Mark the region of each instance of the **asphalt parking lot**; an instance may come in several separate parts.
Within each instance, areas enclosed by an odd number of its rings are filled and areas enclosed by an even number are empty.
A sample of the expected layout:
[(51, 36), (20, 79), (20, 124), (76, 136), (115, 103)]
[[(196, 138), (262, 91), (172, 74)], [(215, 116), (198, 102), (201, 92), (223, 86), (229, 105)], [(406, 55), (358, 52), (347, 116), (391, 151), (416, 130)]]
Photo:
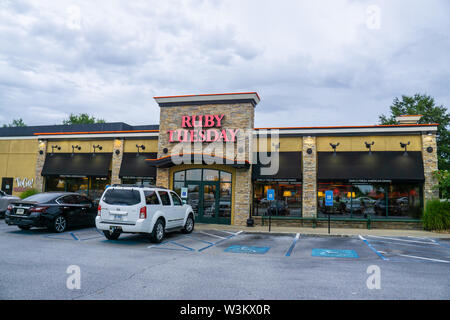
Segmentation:
[[(186, 235), (179, 232), (168, 234), (162, 244), (152, 244), (143, 235), (123, 235), (116, 241), (109, 241), (95, 228), (69, 230), (61, 234), (52, 233), (43, 228), (24, 231), (6, 225), (0, 219), (0, 299), (7, 299), (450, 299), (450, 240), (426, 238), (369, 236), (337, 237), (310, 236), (299, 234), (280, 234), (250, 233), (243, 229), (227, 230), (195, 230), (192, 234)], [(69, 276), (66, 269), (72, 265), (79, 266), (81, 274), (81, 289), (68, 289), (66, 283)], [(367, 285), (368, 267), (376, 265), (381, 271), (379, 289), (369, 289)]]

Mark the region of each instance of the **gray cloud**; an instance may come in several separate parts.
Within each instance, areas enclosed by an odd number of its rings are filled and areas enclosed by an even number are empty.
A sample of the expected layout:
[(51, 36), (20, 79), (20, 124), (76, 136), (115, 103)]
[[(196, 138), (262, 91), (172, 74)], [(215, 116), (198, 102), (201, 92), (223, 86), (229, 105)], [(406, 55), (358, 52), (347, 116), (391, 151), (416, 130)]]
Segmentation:
[[(366, 1), (334, 0), (317, 2), (253, 0), (241, 1), (220, 0), (148, 1), (38, 1), (0, 1), (0, 125), (21, 117), (30, 125), (60, 123), (69, 113), (86, 112), (109, 121), (123, 121), (133, 124), (153, 124), (159, 121), (158, 108), (153, 99), (154, 95), (250, 91), (258, 91), (262, 99), (256, 114), (256, 127), (277, 126), (354, 125), (377, 123), (379, 114), (386, 113), (394, 97), (423, 91), (435, 97), (438, 103), (449, 106), (450, 59), (449, 22), (447, 15), (450, 5), (447, 1)], [(378, 5), (381, 13), (381, 28), (374, 30), (366, 27), (368, 5)]]

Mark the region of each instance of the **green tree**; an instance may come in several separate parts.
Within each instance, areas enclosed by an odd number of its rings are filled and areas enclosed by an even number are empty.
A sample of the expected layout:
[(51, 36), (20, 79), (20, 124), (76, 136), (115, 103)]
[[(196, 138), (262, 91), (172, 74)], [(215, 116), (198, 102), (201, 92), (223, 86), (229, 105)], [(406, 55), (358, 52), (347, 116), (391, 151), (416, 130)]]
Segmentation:
[(22, 118), (18, 118), (20, 119), (13, 119), (12, 123), (8, 124), (4, 124), (3, 127), (24, 127), (28, 126), (24, 123)]
[(64, 125), (83, 124), (106, 123), (105, 122), (105, 120), (101, 119), (96, 119), (96, 118), (92, 116), (92, 117), (85, 113), (80, 114), (76, 115), (71, 113), (68, 119), (62, 121)]
[(380, 124), (386, 125), (391, 124), (398, 124), (394, 117), (402, 115), (421, 115), (423, 116), (418, 123), (424, 124), (429, 123), (437, 123), (439, 124), (437, 132), (437, 143), (438, 165), (441, 170), (450, 170), (450, 134), (449, 130), (450, 122), (450, 114), (443, 105), (437, 106), (433, 97), (425, 94), (416, 94), (413, 96), (408, 96), (402, 95), (402, 99), (394, 98), (393, 103), (390, 107), (391, 115), (383, 115), (379, 116)]

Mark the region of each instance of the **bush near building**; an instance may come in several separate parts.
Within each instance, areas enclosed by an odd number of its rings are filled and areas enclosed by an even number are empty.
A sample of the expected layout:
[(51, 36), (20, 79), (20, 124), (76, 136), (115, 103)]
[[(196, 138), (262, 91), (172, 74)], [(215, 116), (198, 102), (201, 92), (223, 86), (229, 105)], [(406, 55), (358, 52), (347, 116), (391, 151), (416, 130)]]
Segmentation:
[(431, 200), (426, 203), (425, 211), (422, 219), (423, 221), (423, 225), (426, 230), (450, 230), (450, 201)]
[(39, 193), (39, 191), (35, 189), (29, 189), (21, 193), (19, 197), (22, 199), (24, 199), (32, 195)]

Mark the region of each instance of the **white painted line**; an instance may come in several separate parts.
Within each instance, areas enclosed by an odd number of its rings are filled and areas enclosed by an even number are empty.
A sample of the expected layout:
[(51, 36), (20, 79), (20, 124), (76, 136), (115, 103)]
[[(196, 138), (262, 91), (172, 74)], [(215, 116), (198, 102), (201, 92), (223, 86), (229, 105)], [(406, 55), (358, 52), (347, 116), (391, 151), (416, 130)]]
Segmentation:
[(244, 231), (240, 231), (236, 233), (228, 231), (216, 229), (214, 229), (215, 231), (224, 232), (232, 235), (236, 235), (241, 233)]
[(420, 237), (408, 236), (408, 238), (419, 239), (423, 240), (427, 240), (431, 242), (436, 242), (432, 239), (424, 237)]
[(437, 262), (450, 263), (450, 261), (435, 259), (422, 257), (414, 256), (410, 255), (398, 254), (400, 256), (412, 258), (426, 260), (433, 261)]
[(296, 233), (295, 239), (297, 239), (298, 240), (300, 236), (300, 233)]
[(198, 233), (200, 233), (210, 236), (222, 239), (226, 239), (228, 238), (220, 236), (213, 234), (207, 233), (202, 231), (198, 231)]
[(244, 232), (242, 230), (238, 232), (234, 235), (238, 235)]
[(399, 239), (395, 238), (387, 237), (382, 237), (378, 236), (368, 235), (368, 237), (378, 238), (380, 239), (393, 240), (397, 241), (410, 242), (426, 244), (437, 245), (437, 243), (432, 242), (428, 242), (412, 240)]

